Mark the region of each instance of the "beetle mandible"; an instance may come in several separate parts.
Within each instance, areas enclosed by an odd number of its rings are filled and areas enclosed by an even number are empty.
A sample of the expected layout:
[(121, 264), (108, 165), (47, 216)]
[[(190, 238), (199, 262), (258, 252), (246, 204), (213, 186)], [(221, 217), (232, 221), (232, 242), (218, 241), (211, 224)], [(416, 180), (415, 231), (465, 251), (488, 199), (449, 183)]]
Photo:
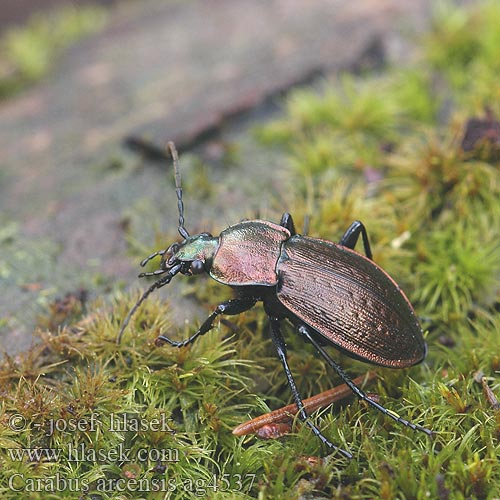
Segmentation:
[[(297, 234), (291, 214), (285, 213), (278, 224), (262, 220), (245, 220), (223, 230), (217, 238), (206, 232), (190, 236), (184, 225), (184, 211), (177, 150), (171, 141), (167, 144), (173, 160), (179, 219), (178, 231), (183, 240), (150, 255), (141, 262), (141, 267), (157, 256), (161, 257), (159, 268), (152, 272), (141, 273), (138, 277), (161, 276), (143, 294), (125, 318), (117, 338), (118, 344), (133, 314), (146, 298), (155, 290), (168, 284), (177, 274), (190, 275), (206, 272), (215, 280), (234, 289), (237, 297), (218, 305), (196, 332), (184, 341), (175, 341), (162, 334), (157, 339), (176, 347), (187, 346), (213, 328), (215, 319), (220, 315), (237, 315), (253, 307), (258, 301), (262, 302), (270, 323), (271, 336), (301, 418), (326, 446), (349, 458), (353, 457), (350, 453), (332, 444), (309, 419), (288, 364), (286, 345), (281, 332), (281, 320), (288, 319), (334, 370), (355, 395), (397, 422), (430, 435), (431, 431), (398, 416), (367, 396), (348, 376), (322, 346), (331, 345), (353, 358), (385, 367), (404, 368), (420, 363), (426, 355), (426, 346), (421, 328), (412, 306), (401, 289), (389, 275), (374, 263), (366, 229), (360, 221), (353, 222), (338, 244)], [(366, 257), (353, 250), (360, 235)]]

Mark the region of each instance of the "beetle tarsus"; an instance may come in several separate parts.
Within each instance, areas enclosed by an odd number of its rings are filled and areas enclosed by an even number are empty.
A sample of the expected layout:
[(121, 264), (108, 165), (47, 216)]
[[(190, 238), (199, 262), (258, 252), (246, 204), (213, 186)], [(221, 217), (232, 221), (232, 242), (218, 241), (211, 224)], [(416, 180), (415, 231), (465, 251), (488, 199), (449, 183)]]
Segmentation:
[(318, 352), (337, 373), (353, 392), (359, 398), (389, 417), (403, 425), (423, 432), (428, 435), (432, 435), (432, 431), (428, 429), (408, 421), (393, 412), (388, 410), (368, 396), (364, 391), (357, 387), (343, 370), (331, 357), (314, 338), (308, 328), (303, 324), (298, 326), (298, 332), (302, 335), (315, 347)]
[(269, 317), (271, 325), (271, 329), (272, 339), (276, 349), (279, 358), (282, 363), (285, 374), (294, 399), (298, 409), (298, 413), (300, 418), (327, 447), (341, 454), (348, 459), (353, 459), (352, 454), (345, 450), (336, 446), (327, 439), (309, 418), (300, 395), (288, 364), (286, 352), (286, 346), (281, 332), (280, 321), (278, 318)]
[(254, 298), (248, 298), (231, 299), (218, 305), (214, 311), (207, 318), (196, 332), (187, 339), (183, 341), (175, 341), (163, 335), (158, 336), (157, 340), (165, 342), (174, 347), (184, 347), (192, 343), (200, 336), (204, 335), (213, 328), (213, 323), (218, 316), (222, 314), (229, 315), (237, 315), (253, 307), (258, 299)]

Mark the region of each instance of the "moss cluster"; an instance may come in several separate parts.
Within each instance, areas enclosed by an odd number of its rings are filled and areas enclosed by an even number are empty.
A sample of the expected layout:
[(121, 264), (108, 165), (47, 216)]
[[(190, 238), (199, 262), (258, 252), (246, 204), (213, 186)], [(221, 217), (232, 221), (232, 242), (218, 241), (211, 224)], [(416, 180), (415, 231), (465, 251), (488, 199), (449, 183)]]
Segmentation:
[[(349, 461), (326, 453), (304, 425), (283, 440), (263, 442), (251, 437), (235, 439), (230, 430), (245, 418), (289, 402), (289, 392), (269, 340), (265, 315), (257, 308), (223, 323), (188, 349), (156, 348), (154, 340), (161, 330), (182, 339), (195, 330), (189, 323), (177, 334), (168, 322), (168, 308), (156, 297), (144, 303), (119, 348), (114, 344), (120, 322), (138, 297), (118, 295), (113, 304), (93, 304), (85, 314), (77, 299), (54, 308), (38, 334), (41, 341), (29, 351), (14, 358), (6, 357), (0, 369), (2, 400), (0, 408), (0, 495), (4, 498), (268, 498), (465, 498), (494, 499), (500, 490), (500, 410), (498, 406), (500, 360), (499, 279), (500, 179), (495, 117), (499, 117), (500, 45), (498, 38), (500, 7), (493, 1), (470, 11), (455, 8), (441, 11), (424, 43), (420, 59), (406, 69), (392, 69), (381, 75), (324, 82), (322, 90), (299, 90), (287, 99), (285, 117), (256, 131), (261, 141), (283, 150), (288, 159), (286, 197), (299, 226), (310, 215), (309, 234), (336, 241), (353, 220), (362, 219), (370, 233), (375, 260), (400, 282), (414, 304), (426, 330), (430, 353), (424, 363), (409, 370), (380, 370), (375, 391), (385, 406), (434, 431), (432, 439), (402, 427), (356, 401), (342, 408), (317, 412), (312, 418), (331, 441), (352, 452), (356, 459)], [(286, 331), (291, 365), (304, 396), (327, 388), (332, 384), (323, 362), (293, 333)], [(197, 278), (196, 285), (186, 290), (209, 310), (225, 292), (210, 281)], [(362, 372), (365, 366), (340, 355), (342, 366), (353, 375)], [(467, 146), (464, 138), (477, 123), (489, 130)]]

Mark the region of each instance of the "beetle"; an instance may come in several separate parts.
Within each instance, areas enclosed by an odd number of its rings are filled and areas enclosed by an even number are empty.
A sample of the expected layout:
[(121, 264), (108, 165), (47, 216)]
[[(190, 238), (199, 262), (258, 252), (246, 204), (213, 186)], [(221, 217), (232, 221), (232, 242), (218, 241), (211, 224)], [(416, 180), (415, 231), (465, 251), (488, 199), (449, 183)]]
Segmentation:
[[(157, 256), (161, 258), (159, 267), (156, 271), (140, 273), (139, 277), (160, 276), (142, 295), (123, 322), (117, 338), (119, 344), (125, 329), (136, 310), (153, 291), (168, 284), (178, 274), (189, 275), (207, 273), (216, 281), (235, 289), (236, 297), (218, 305), (194, 334), (182, 341), (175, 341), (162, 334), (156, 340), (176, 347), (187, 346), (212, 329), (218, 315), (238, 315), (261, 301), (269, 320), (271, 337), (285, 374), (300, 417), (326, 446), (351, 459), (351, 453), (336, 446), (327, 439), (309, 418), (288, 363), (286, 345), (281, 332), (281, 322), (288, 319), (304, 339), (309, 342), (357, 397), (401, 424), (430, 435), (432, 431), (402, 418), (373, 400), (355, 384), (325, 349), (325, 345), (333, 346), (353, 358), (385, 367), (404, 368), (417, 364), (425, 358), (427, 349), (421, 327), (411, 304), (397, 283), (374, 262), (366, 229), (360, 221), (353, 222), (338, 243), (297, 234), (292, 216), (285, 212), (279, 224), (263, 220), (244, 220), (223, 230), (217, 238), (206, 232), (190, 236), (184, 225), (184, 210), (177, 150), (171, 141), (168, 145), (173, 161), (179, 218), (178, 231), (183, 240), (151, 254), (140, 263), (142, 267)], [(361, 236), (365, 255), (355, 252), (354, 247)]]

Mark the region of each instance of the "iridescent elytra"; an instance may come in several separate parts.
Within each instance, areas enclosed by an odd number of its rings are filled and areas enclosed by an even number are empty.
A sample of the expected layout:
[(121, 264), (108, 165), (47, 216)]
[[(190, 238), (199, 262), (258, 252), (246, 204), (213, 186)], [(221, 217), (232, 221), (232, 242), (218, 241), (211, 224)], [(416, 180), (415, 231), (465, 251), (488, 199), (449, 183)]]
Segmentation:
[[(316, 350), (337, 373), (354, 394), (389, 417), (408, 427), (431, 434), (430, 430), (401, 418), (372, 399), (355, 384), (325, 349), (325, 345), (333, 346), (351, 357), (377, 365), (394, 368), (406, 368), (421, 362), (427, 353), (422, 330), (413, 308), (403, 291), (389, 275), (373, 262), (367, 231), (360, 221), (353, 222), (338, 243), (297, 234), (291, 214), (285, 213), (278, 224), (263, 220), (246, 220), (227, 227), (217, 237), (205, 232), (191, 237), (184, 226), (184, 211), (177, 151), (171, 141), (168, 146), (173, 159), (179, 217), (178, 231), (183, 240), (150, 255), (141, 262), (141, 267), (159, 255), (160, 261), (159, 268), (152, 272), (141, 273), (138, 277), (151, 276), (160, 277), (143, 294), (124, 320), (117, 338), (118, 344), (133, 314), (151, 292), (168, 284), (177, 273), (188, 275), (206, 273), (221, 284), (233, 287), (235, 298), (219, 304), (195, 333), (182, 342), (175, 341), (162, 334), (156, 340), (178, 347), (187, 346), (212, 329), (215, 319), (220, 315), (234, 315), (242, 313), (261, 301), (269, 320), (271, 336), (301, 418), (327, 447), (351, 459), (352, 454), (331, 443), (308, 417), (288, 363), (286, 346), (281, 331), (281, 322), (288, 319), (302, 337), (313, 345)], [(356, 252), (354, 248), (361, 235), (365, 255)]]

